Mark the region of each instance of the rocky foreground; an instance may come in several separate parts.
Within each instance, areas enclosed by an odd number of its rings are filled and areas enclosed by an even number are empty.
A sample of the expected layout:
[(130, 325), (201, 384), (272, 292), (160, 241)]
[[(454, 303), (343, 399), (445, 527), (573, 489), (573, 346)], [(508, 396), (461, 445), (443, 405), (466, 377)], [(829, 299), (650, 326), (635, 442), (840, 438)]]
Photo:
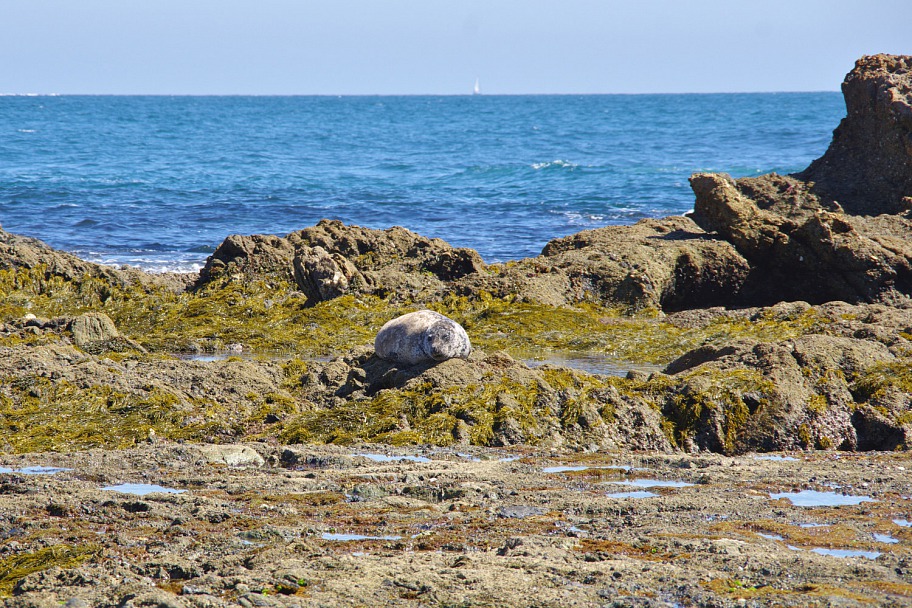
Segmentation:
[[(881, 55), (861, 59), (843, 84), (848, 112), (826, 154), (799, 175), (736, 179), (716, 174), (693, 175), (693, 214), (589, 231), (551, 241), (536, 258), (488, 266), (477, 253), (401, 229), (371, 230), (329, 221), (285, 236), (231, 236), (214, 252), (200, 275), (157, 275), (98, 266), (0, 229), (0, 449), (0, 518), (0, 591), (10, 605), (210, 606), (267, 605), (727, 605), (741, 599), (757, 605), (904, 605), (912, 595), (908, 569), (910, 493), (905, 474), (912, 428), (912, 58)], [(379, 359), (369, 345), (383, 322), (419, 308), (436, 309), (464, 325), (476, 349), (469, 358), (407, 367)], [(806, 508), (771, 498), (771, 492), (834, 489), (874, 499), (857, 505)], [(603, 375), (540, 362), (571, 353), (602, 356), (627, 374)], [(640, 498), (612, 496), (640, 478), (693, 483)], [(186, 490), (137, 498), (100, 488), (132, 480)], [(419, 449), (422, 459), (378, 462), (357, 454), (389, 449), (415, 457)], [(798, 460), (759, 460), (745, 453), (802, 452)], [(815, 553), (814, 548), (862, 551), (848, 559)], [(70, 470), (34, 475), (28, 465), (61, 465)], [(551, 473), (542, 468), (559, 462), (589, 468)], [(381, 538), (337, 540), (336, 532)]]

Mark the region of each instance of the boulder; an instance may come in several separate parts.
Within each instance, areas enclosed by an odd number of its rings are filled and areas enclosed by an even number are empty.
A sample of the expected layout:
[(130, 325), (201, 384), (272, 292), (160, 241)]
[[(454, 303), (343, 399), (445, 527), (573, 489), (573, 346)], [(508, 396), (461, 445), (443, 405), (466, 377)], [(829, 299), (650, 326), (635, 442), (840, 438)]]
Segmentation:
[(674, 374), (671, 389), (665, 396), (664, 414), (675, 425), (678, 443), (713, 452), (736, 453), (748, 451), (765, 451), (838, 448), (851, 450), (872, 445), (861, 436), (853, 388), (859, 374), (877, 365), (892, 362), (895, 357), (884, 344), (855, 338), (811, 334), (778, 343), (740, 342), (717, 348), (701, 347), (672, 362), (664, 371)]
[(245, 277), (276, 278), (290, 282), (294, 281), (293, 263), (295, 247), (285, 239), (274, 235), (230, 235), (221, 243), (207, 260), (205, 266), (200, 272), (198, 283), (200, 285), (222, 276), (241, 275)]
[(73, 319), (69, 326), (75, 344), (80, 348), (84, 349), (96, 343), (108, 341), (119, 337), (120, 335), (113, 321), (104, 313), (93, 312), (83, 314)]
[(842, 213), (840, 208), (824, 201), (811, 192), (808, 186), (795, 179), (774, 175), (736, 180), (725, 174), (696, 174), (690, 178), (696, 197), (693, 219), (702, 228), (728, 241), (749, 263), (750, 269), (739, 293), (738, 302), (751, 305), (770, 305), (776, 302), (802, 300), (815, 303), (837, 300), (856, 302), (869, 302), (904, 296), (912, 292), (912, 246), (908, 245), (912, 232), (912, 222), (905, 218), (865, 218)]
[(355, 266), (346, 258), (338, 253), (330, 254), (320, 246), (300, 248), (293, 260), (294, 275), (295, 281), (300, 290), (307, 296), (309, 305), (335, 298), (347, 293), (352, 286), (357, 287), (364, 284), (364, 278)]
[(740, 291), (749, 271), (748, 263), (729, 242), (708, 233), (687, 217), (668, 217), (660, 220), (642, 220), (631, 226), (615, 226), (586, 231), (549, 242), (536, 260), (558, 269), (568, 277), (570, 301), (594, 300), (613, 305), (621, 305), (634, 309), (652, 308), (674, 310), (730, 303)]

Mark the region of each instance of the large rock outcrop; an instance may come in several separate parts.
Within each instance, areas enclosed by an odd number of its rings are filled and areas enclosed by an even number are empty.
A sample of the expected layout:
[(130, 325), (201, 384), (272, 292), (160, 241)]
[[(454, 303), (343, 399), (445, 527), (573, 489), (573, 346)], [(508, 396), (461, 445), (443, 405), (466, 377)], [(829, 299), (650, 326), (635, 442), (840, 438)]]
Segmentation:
[(814, 303), (838, 300), (855, 302), (896, 301), (912, 296), (912, 221), (907, 214), (912, 208), (912, 57), (877, 55), (860, 59), (843, 84), (848, 115), (836, 129), (828, 151), (801, 173), (786, 177), (771, 174), (755, 178), (734, 179), (720, 174), (696, 174), (690, 179), (696, 198), (693, 220), (703, 229), (730, 242), (750, 264), (750, 274), (731, 303), (765, 306), (782, 300), (804, 300)]
[(635, 309), (650, 307), (669, 310), (717, 305), (728, 301), (732, 293), (737, 293), (748, 276), (749, 266), (744, 257), (730, 244), (710, 235), (686, 217), (669, 217), (659, 220), (643, 220), (632, 226), (618, 226), (586, 231), (549, 242), (538, 259), (556, 267), (567, 275), (573, 300), (593, 300), (609, 303), (622, 303)]
[(201, 273), (201, 284), (221, 276), (276, 278), (294, 283), (313, 304), (349, 293), (368, 293), (400, 301), (429, 302), (451, 293), (473, 297), (484, 293), (559, 306), (587, 300), (634, 309), (653, 308), (671, 310), (728, 303), (747, 278), (750, 265), (732, 244), (703, 230), (687, 217), (671, 217), (658, 220), (643, 220), (631, 227), (616, 226), (587, 231), (549, 242), (539, 257), (488, 266), (474, 250), (454, 247), (439, 239), (428, 239), (400, 227), (377, 230), (327, 220), (283, 238), (263, 235), (231, 236), (216, 249)]
[(814, 190), (822, 196), (836, 200), (849, 214), (870, 215), (901, 213), (912, 209), (912, 56), (880, 55), (861, 57), (842, 85), (847, 111), (846, 117), (834, 132), (832, 142), (826, 153), (797, 176), (801, 179), (814, 183)]
[(838, 300), (867, 302), (902, 297), (912, 292), (912, 221), (902, 216), (863, 217), (846, 214), (836, 205), (823, 201), (811, 192), (807, 184), (791, 177), (773, 175), (735, 180), (726, 175), (714, 174), (696, 174), (690, 179), (696, 198), (693, 220), (703, 228), (729, 241), (750, 264), (750, 272), (733, 301), (752, 305), (769, 305), (779, 301), (805, 300), (814, 303)]
[(223, 276), (277, 278), (295, 284), (308, 298), (308, 303), (313, 304), (349, 293), (371, 293), (382, 297), (426, 301), (441, 296), (452, 282), (469, 274), (485, 270), (485, 265), (478, 253), (471, 249), (455, 248), (440, 239), (429, 239), (399, 226), (381, 230), (345, 225), (341, 221), (323, 220), (315, 226), (294, 232), (283, 238), (271, 235), (231, 236), (218, 247), (201, 271), (199, 285)]

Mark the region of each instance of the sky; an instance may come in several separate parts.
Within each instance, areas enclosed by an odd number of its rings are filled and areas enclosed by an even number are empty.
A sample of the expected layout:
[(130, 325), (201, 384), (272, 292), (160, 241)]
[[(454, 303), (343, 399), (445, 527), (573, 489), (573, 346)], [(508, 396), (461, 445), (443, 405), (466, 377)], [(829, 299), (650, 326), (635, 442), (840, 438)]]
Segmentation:
[(0, 94), (311, 94), (334, 95), (379, 94), (468, 94), (477, 78), (484, 94), (648, 93), (836, 90), (859, 56), (876, 53), (912, 54), (912, 0), (630, 0), (0, 0)]

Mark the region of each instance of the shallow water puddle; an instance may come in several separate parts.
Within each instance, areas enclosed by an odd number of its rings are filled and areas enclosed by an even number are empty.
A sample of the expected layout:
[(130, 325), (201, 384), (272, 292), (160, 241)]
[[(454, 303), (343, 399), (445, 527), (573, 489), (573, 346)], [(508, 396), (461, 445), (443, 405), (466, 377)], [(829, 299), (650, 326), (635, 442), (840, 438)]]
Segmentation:
[(799, 459), (791, 456), (771, 455), (766, 455), (762, 456), (753, 456), (754, 460), (773, 461), (798, 461)]
[(867, 502), (877, 502), (869, 496), (857, 496), (840, 494), (835, 492), (823, 492), (812, 490), (804, 490), (796, 493), (788, 492), (770, 493), (770, 499), (775, 500), (786, 498), (791, 502), (793, 506), (810, 507), (851, 506)]
[(61, 472), (73, 470), (69, 468), (39, 466), (30, 466), (16, 469), (6, 467), (0, 467), (0, 473), (16, 473), (28, 475), (52, 475)]
[(771, 540), (781, 541), (785, 539), (780, 535), (776, 534), (758, 533), (758, 535), (766, 539)]
[(894, 519), (893, 522), (895, 524), (902, 527), (912, 527), (912, 521), (903, 519)]
[(533, 368), (545, 365), (551, 365), (579, 370), (590, 374), (607, 375), (625, 377), (631, 370), (646, 373), (662, 371), (663, 366), (628, 362), (619, 360), (600, 353), (565, 351), (531, 351), (519, 353), (519, 359), (529, 367)]
[(359, 453), (353, 455), (364, 457), (376, 462), (389, 462), (408, 461), (422, 463), (427, 463), (432, 461), (429, 458), (420, 456), (402, 456), (388, 455), (369, 453)]
[(611, 493), (607, 493), (606, 496), (610, 498), (621, 499), (638, 499), (656, 497), (660, 495), (644, 490), (638, 491)]
[(693, 486), (694, 484), (686, 482), (678, 481), (651, 479), (642, 478), (644, 479), (627, 480), (623, 481), (615, 481), (607, 482), (613, 485), (622, 485), (643, 488), (663, 487), (678, 488)]
[[(289, 352), (246, 350), (237, 351), (227, 350), (216, 351), (201, 353), (188, 353), (176, 352), (171, 354), (176, 358), (184, 361), (205, 362), (210, 362), (225, 361), (230, 358), (241, 359), (247, 361), (285, 361), (294, 358), (294, 354)], [(307, 361), (327, 361), (330, 359), (317, 357), (315, 358), (308, 358)]]
[(632, 468), (629, 466), (598, 466), (576, 465), (560, 465), (558, 466), (546, 467), (542, 469), (542, 472), (547, 473), (557, 473), (600, 469), (601, 470), (617, 470), (625, 472), (629, 472)]
[(848, 550), (840, 549), (833, 549), (815, 548), (810, 550), (820, 555), (835, 557), (839, 558), (862, 557), (869, 559), (875, 559), (881, 555), (881, 552), (873, 551)]
[(875, 533), (873, 535), (875, 540), (882, 543), (889, 544), (896, 544), (900, 542), (899, 540), (887, 534)]
[(402, 540), (401, 536), (392, 535), (384, 536), (378, 536), (338, 533), (324, 533), (320, 536), (323, 540), (343, 542), (350, 541), (377, 540), (385, 540), (389, 541), (398, 540)]
[(169, 488), (154, 484), (123, 483), (122, 484), (100, 488), (104, 491), (111, 491), (128, 494), (139, 495), (141, 496), (153, 493), (164, 493), (177, 494), (187, 492), (184, 490)]

